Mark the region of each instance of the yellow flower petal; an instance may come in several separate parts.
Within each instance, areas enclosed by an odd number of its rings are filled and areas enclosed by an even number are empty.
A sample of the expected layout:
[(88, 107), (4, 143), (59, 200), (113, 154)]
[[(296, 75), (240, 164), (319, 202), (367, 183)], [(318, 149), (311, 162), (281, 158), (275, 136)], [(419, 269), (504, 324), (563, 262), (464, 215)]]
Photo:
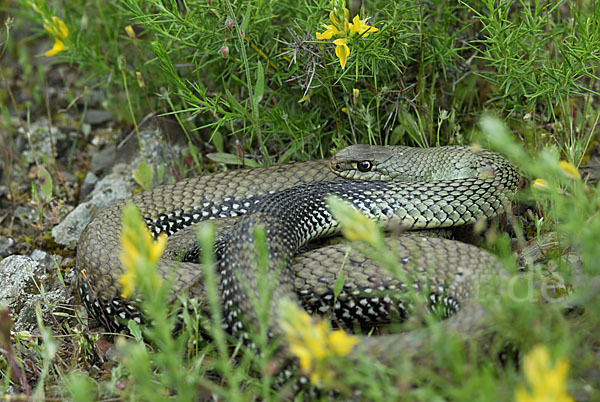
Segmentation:
[(357, 33), (363, 37), (367, 37), (370, 33), (374, 33), (378, 31), (378, 28), (366, 24), (364, 20), (360, 20), (359, 16), (357, 15), (353, 18), (353, 22), (350, 25), (350, 33)]
[(136, 34), (135, 33), (131, 25), (129, 25), (125, 27), (125, 30), (128, 36), (133, 40), (137, 40)]
[(525, 375), (529, 382), (535, 387), (543, 381), (543, 377), (546, 369), (550, 364), (550, 357), (548, 351), (545, 347), (537, 346), (524, 357), (523, 366)]
[(348, 334), (342, 330), (337, 330), (330, 333), (329, 338), (329, 343), (334, 353), (340, 356), (345, 356), (349, 354), (358, 342), (357, 337)]
[(43, 24), (44, 29), (49, 33), (56, 38), (64, 39), (68, 38), (68, 29), (65, 23), (61, 19), (53, 15), (51, 23), (47, 21), (47, 23)]
[(567, 161), (561, 160), (559, 163), (559, 167), (568, 178), (573, 179), (580, 179), (581, 175), (575, 166)]
[(335, 17), (335, 15), (333, 11), (332, 10), (329, 14), (330, 21), (335, 25), (337, 26), (341, 24), (339, 22)]
[[(153, 263), (159, 260), (163, 253), (167, 243), (167, 236), (163, 233), (154, 241), (150, 247), (149, 254), (150, 259)], [(147, 232), (150, 231), (146, 228)]]
[(336, 46), (336, 48), (335, 52), (340, 61), (341, 67), (344, 68), (347, 60), (350, 54), (350, 50), (346, 43), (346, 39), (344, 38), (340, 38), (333, 41), (333, 42)]
[(306, 373), (310, 372), (312, 368), (312, 355), (308, 348), (304, 347), (301, 343), (297, 342), (290, 345), (290, 350), (299, 360), (299, 364), (302, 371)]
[(49, 50), (44, 53), (47, 57), (55, 56), (57, 54), (65, 50), (66, 50), (66, 46), (64, 44), (60, 39), (56, 38), (55, 37), (55, 42), (52, 49)]
[(56, 33), (64, 39), (68, 38), (69, 31), (66, 25), (61, 19), (56, 16), (53, 16), (53, 21), (56, 27), (57, 25), (59, 29)]
[(524, 374), (530, 386), (531, 393), (522, 388), (518, 388), (515, 393), (515, 398), (517, 402), (540, 402), (544, 401), (565, 402), (572, 402), (573, 398), (567, 393), (566, 382), (568, 370), (568, 362), (563, 358), (558, 359), (555, 365), (552, 364), (549, 352), (545, 346), (537, 346), (525, 356), (523, 360), (523, 368)]
[(540, 191), (546, 190), (549, 188), (549, 184), (546, 180), (542, 179), (535, 179), (533, 183), (532, 184), (532, 188), (533, 188)]
[(355, 337), (347, 334), (341, 330), (331, 331), (329, 326), (324, 320), (315, 320), (294, 303), (288, 300), (283, 300), (280, 306), (280, 312), (283, 318), (281, 326), (289, 345), (290, 351), (299, 361), (300, 367), (304, 374), (309, 375), (311, 383), (317, 385), (323, 381), (327, 381), (333, 377), (328, 359), (338, 356), (347, 356), (359, 340)]
[(121, 286), (121, 297), (125, 298), (129, 298), (133, 292), (135, 285), (135, 270), (128, 270), (119, 277), (119, 282)]
[(335, 35), (339, 34), (341, 32), (333, 25), (325, 25), (323, 26), (327, 29), (323, 33), (317, 32), (316, 35), (317, 40), (325, 40), (330, 39)]

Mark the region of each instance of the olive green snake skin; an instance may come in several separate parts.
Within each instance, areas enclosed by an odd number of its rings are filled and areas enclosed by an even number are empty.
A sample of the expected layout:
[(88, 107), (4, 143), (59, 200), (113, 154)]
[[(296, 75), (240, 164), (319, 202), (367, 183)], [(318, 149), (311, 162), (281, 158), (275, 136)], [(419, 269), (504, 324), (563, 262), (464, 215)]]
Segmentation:
[[(356, 145), (343, 149), (331, 159), (269, 167), (237, 170), (192, 178), (146, 191), (101, 211), (83, 232), (78, 245), (77, 262), (80, 296), (87, 309), (108, 328), (120, 329), (126, 319), (142, 320), (136, 305), (121, 299), (118, 278), (124, 271), (119, 260), (121, 212), (127, 200), (135, 203), (154, 235), (169, 234), (166, 252), (159, 265), (160, 275), (173, 277), (174, 293), (186, 292), (203, 306), (202, 268), (192, 258), (174, 264), (175, 257), (195, 247), (194, 227), (198, 222), (209, 219), (236, 219), (222, 241), (224, 246), (218, 260), (219, 291), (227, 329), (243, 339), (247, 331), (258, 327), (257, 314), (251, 301), (253, 297), (259, 298), (255, 262), (254, 230), (258, 226), (265, 228), (269, 258), (269, 278), (276, 283), (271, 301), (272, 335), (279, 334), (278, 302), (284, 297), (299, 302), (310, 312), (325, 314), (342, 325), (370, 327), (394, 318), (405, 318), (407, 284), (355, 251), (346, 256), (346, 246), (335, 244), (297, 254), (313, 239), (337, 233), (338, 227), (324, 199), (331, 194), (348, 201), (367, 216), (407, 230), (451, 227), (474, 223), (502, 212), (516, 190), (519, 178), (514, 168), (498, 154), (486, 150), (474, 151), (468, 147), (411, 148)], [(447, 322), (449, 330), (473, 330), (484, 311), (470, 301), (481, 283), (504, 273), (493, 256), (473, 246), (445, 239), (413, 235), (387, 240), (398, 256), (399, 268), (417, 290), (427, 287), (433, 305), (441, 305), (449, 316), (459, 311)], [(356, 349), (364, 349), (383, 362), (392, 363), (398, 354), (390, 351), (413, 347), (415, 337), (395, 335), (363, 337)], [(332, 292), (343, 262), (346, 277), (340, 294), (335, 299)]]

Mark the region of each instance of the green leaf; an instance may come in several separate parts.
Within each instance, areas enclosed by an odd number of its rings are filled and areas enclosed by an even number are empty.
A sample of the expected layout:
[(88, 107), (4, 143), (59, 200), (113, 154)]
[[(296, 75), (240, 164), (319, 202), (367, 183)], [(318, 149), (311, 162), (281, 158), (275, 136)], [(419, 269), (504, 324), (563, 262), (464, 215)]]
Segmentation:
[(47, 170), (41, 165), (38, 171), (38, 178), (40, 186), (41, 191), (44, 196), (45, 201), (47, 201), (51, 198), (53, 185), (51, 176)]
[(335, 282), (333, 292), (334, 290), (334, 300), (338, 300), (337, 299), (343, 288), (345, 281), (345, 271), (341, 270)]
[(201, 166), (200, 158), (198, 148), (190, 141), (188, 144), (190, 154), (192, 157), (196, 166)]
[(133, 171), (133, 176), (136, 182), (145, 190), (152, 188), (153, 184), (154, 173), (154, 169), (152, 165), (147, 164), (147, 163), (143, 161), (139, 164), (137, 169)]
[(164, 177), (165, 171), (165, 163), (162, 163), (157, 166), (157, 182), (160, 183), (161, 183)]
[(131, 320), (128, 320), (127, 326), (132, 336), (139, 342), (143, 342), (144, 337), (143, 339), (142, 331), (140, 325), (135, 322), (136, 321), (129, 319)]
[(257, 108), (264, 95), (264, 71), (262, 65), (259, 60), (257, 67), (256, 76), (256, 81), (254, 93), (254, 104), (255, 112)]
[(257, 162), (248, 158), (243, 160), (237, 155), (226, 153), (210, 153), (205, 156), (215, 162), (228, 164), (233, 165), (244, 165), (250, 167), (257, 167), (261, 165)]

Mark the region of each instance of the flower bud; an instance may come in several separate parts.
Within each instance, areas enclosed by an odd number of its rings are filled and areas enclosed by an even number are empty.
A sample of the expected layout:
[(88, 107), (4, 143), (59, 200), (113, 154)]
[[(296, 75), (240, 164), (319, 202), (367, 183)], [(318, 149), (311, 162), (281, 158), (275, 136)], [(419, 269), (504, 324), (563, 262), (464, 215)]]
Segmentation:
[(227, 58), (229, 53), (229, 49), (227, 45), (224, 44), (219, 50), (218, 52), (224, 57), (222, 58)]

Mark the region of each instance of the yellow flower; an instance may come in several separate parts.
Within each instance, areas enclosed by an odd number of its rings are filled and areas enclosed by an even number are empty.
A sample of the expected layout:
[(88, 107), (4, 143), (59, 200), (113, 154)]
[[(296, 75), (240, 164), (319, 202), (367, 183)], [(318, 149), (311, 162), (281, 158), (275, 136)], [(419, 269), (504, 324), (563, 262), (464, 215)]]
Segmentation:
[(378, 31), (378, 28), (371, 26), (367, 25), (364, 20), (360, 20), (357, 14), (353, 19), (353, 21), (350, 25), (350, 31), (354, 33), (358, 33), (361, 37), (367, 37), (370, 33), (374, 33)]
[(332, 378), (332, 373), (327, 364), (328, 359), (338, 356), (347, 356), (358, 342), (356, 337), (348, 334), (341, 330), (331, 331), (327, 324), (322, 320), (316, 321), (293, 302), (285, 300), (280, 303), (281, 314), (283, 318), (282, 329), (289, 344), (291, 353), (299, 359), (300, 368), (302, 372), (309, 376), (311, 383), (317, 385), (324, 381)]
[(69, 34), (68, 28), (64, 22), (59, 18), (57, 16), (53, 16), (51, 20), (44, 23), (43, 27), (50, 35), (54, 37), (55, 41), (53, 48), (44, 53), (49, 57), (53, 56), (67, 49), (67, 47), (64, 42), (68, 38)]
[(525, 376), (530, 386), (532, 392), (529, 392), (523, 388), (517, 388), (515, 398), (517, 402), (571, 402), (575, 400), (567, 393), (566, 386), (566, 381), (568, 370), (568, 362), (563, 358), (558, 359), (555, 365), (552, 365), (549, 353), (546, 347), (542, 345), (538, 345), (524, 357), (523, 366)]
[(577, 168), (572, 164), (566, 161), (562, 160), (559, 163), (559, 167), (568, 178), (573, 179), (580, 179), (581, 175)]
[[(360, 19), (357, 14), (353, 19), (353, 23), (349, 23), (349, 12), (347, 8), (343, 7), (337, 7), (333, 4), (334, 11), (330, 12), (329, 18), (332, 24), (328, 25), (323, 24), (325, 31), (316, 33), (317, 40), (326, 40), (331, 39), (335, 36), (340, 37), (332, 42), (336, 45), (335, 52), (340, 61), (341, 67), (344, 68), (347, 60), (350, 55), (350, 49), (347, 44), (347, 39), (353, 35), (358, 34), (362, 37), (367, 37), (369, 33), (378, 32), (377, 28), (367, 25), (365, 21)], [(339, 2), (338, 6), (344, 2)]]
[(340, 61), (341, 67), (344, 68), (348, 57), (350, 54), (350, 50), (346, 43), (346, 39), (344, 38), (340, 38), (335, 40), (332, 42), (336, 45), (336, 49), (335, 52)]
[(137, 41), (137, 37), (134, 30), (133, 29), (131, 25), (129, 25), (125, 27), (125, 30), (127, 34), (132, 40)]
[(331, 208), (335, 218), (340, 224), (342, 233), (347, 240), (354, 241), (362, 241), (374, 246), (380, 245), (383, 241), (383, 237), (381, 232), (377, 226), (376, 222), (370, 219), (344, 201), (334, 197), (329, 197), (327, 201)]
[(46, 23), (43, 25), (45, 30), (51, 34), (52, 36), (64, 39), (68, 38), (68, 28), (64, 22), (59, 18), (53, 15), (51, 23)]
[(335, 26), (331, 25), (327, 25), (323, 24), (323, 25), (326, 29), (327, 30), (322, 33), (318, 32), (316, 34), (317, 40), (324, 40), (331, 39), (333, 36), (341, 33)]
[(126, 271), (120, 276), (119, 281), (122, 287), (121, 296), (125, 298), (129, 298), (137, 286), (147, 290), (155, 290), (159, 288), (162, 282), (155, 268), (166, 246), (167, 238), (164, 234), (154, 240), (150, 232), (134, 204), (127, 204), (123, 210), (123, 228), (121, 232), (121, 244), (122, 250), (120, 254), (120, 259)]
[(143, 89), (145, 87), (145, 83), (142, 75), (141, 72), (137, 71), (136, 72), (136, 76), (139, 87)]
[(55, 55), (65, 50), (66, 50), (66, 46), (64, 44), (61, 40), (55, 37), (55, 42), (52, 48), (44, 53), (45, 56), (50, 57)]
[(549, 187), (549, 183), (544, 179), (535, 179), (533, 183), (532, 184), (532, 188), (533, 188), (540, 191), (547, 190)]

